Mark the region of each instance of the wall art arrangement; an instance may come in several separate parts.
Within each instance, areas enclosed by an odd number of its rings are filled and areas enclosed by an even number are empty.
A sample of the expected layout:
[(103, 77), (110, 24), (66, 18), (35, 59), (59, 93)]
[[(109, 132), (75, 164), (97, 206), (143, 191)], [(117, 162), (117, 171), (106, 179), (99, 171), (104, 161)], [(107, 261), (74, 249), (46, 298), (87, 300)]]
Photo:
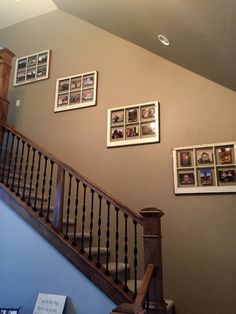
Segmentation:
[(97, 71), (92, 71), (94, 72), (89, 72), (67, 77), (59, 78), (56, 83), (56, 90), (54, 112), (56, 112), (80, 108), (96, 105), (97, 83)]
[(45, 51), (43, 51), (34, 54), (19, 58), (16, 61), (15, 68), (14, 81), (13, 85), (16, 86), (25, 84), (30, 83), (48, 78), (49, 74), (50, 49)]
[(175, 194), (196, 193), (215, 193), (236, 192), (236, 143), (219, 143), (217, 144), (213, 144), (197, 146), (177, 148), (173, 148), (173, 158), (174, 178)]
[(129, 106), (110, 109), (108, 110), (107, 123), (107, 147), (123, 146), (148, 143), (159, 142), (160, 138), (159, 113), (159, 103), (156, 101), (153, 102), (140, 104)]

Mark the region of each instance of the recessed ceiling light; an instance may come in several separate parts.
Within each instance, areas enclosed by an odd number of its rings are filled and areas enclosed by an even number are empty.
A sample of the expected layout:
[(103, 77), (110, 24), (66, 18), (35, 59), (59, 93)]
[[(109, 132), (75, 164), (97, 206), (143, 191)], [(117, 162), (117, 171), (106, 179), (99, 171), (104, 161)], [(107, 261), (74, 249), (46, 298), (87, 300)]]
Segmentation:
[(169, 46), (170, 44), (170, 42), (167, 37), (161, 34), (159, 34), (158, 37), (159, 41), (164, 45)]

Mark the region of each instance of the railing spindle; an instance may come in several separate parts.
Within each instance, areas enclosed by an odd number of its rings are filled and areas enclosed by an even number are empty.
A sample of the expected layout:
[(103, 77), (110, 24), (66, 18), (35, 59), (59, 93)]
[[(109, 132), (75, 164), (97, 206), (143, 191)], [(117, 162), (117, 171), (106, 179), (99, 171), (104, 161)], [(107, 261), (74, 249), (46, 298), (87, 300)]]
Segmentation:
[(17, 144), (15, 156), (13, 171), (13, 176), (12, 180), (11, 191), (14, 192), (14, 186), (15, 180), (16, 170), (18, 158), (18, 154), (19, 146), (20, 139), (21, 138), (17, 137)]
[(25, 191), (27, 179), (28, 171), (29, 158), (30, 150), (30, 146), (31, 145), (27, 144), (27, 155), (25, 167), (24, 180), (23, 191), (21, 200), (22, 199), (24, 202), (25, 200)]
[(128, 291), (129, 290), (127, 285), (128, 279), (128, 215), (126, 214), (124, 214), (125, 222), (125, 231), (124, 244), (125, 242), (124, 249), (124, 253), (125, 255), (124, 254), (125, 271), (125, 291)]
[[(50, 175), (49, 183), (48, 200), (47, 213), (45, 221), (48, 222), (50, 222), (49, 216), (50, 212), (51, 194), (52, 192), (52, 186), (53, 180), (52, 182), (53, 173), (53, 169), (54, 163), (51, 159), (50, 161), (51, 166)], [(43, 199), (41, 202), (41, 211), (43, 211)]]
[(7, 178), (6, 182), (6, 186), (9, 187), (9, 182), (8, 184), (9, 178), (11, 167), (12, 160), (13, 150), (14, 145), (15, 135), (16, 134), (12, 133), (12, 139), (10, 153), (9, 161), (8, 166)]
[(37, 202), (38, 192), (39, 183), (40, 171), (41, 162), (42, 152), (41, 154), (38, 150), (38, 162), (37, 171), (36, 182), (35, 189), (36, 187), (35, 194), (34, 203), (33, 210), (36, 211), (37, 211), (37, 205), (36, 207)]
[(86, 203), (86, 191), (87, 187), (84, 183), (83, 185), (84, 192), (83, 195), (83, 201), (82, 218), (82, 228), (81, 243), (80, 252), (83, 253), (84, 253), (84, 235), (85, 223)]
[(116, 228), (115, 237), (116, 241), (115, 248), (115, 282), (119, 283), (118, 268), (119, 252), (119, 208), (115, 207), (116, 215)]
[(28, 196), (28, 200), (27, 205), (30, 206), (31, 206), (31, 200), (32, 186), (33, 182), (34, 170), (35, 154), (36, 150), (33, 146), (32, 151), (33, 149), (33, 155), (31, 165), (30, 183), (29, 191)]
[(3, 166), (2, 171), (1, 181), (3, 184), (4, 180), (5, 168), (6, 164), (7, 154), (8, 148), (9, 138), (10, 132), (7, 128), (7, 135), (6, 144), (4, 156)]
[(6, 131), (6, 130), (3, 126), (2, 130), (3, 134), (2, 141), (0, 143), (0, 165), (2, 161), (2, 155), (4, 142)]
[(67, 207), (67, 211), (66, 226), (66, 230), (64, 238), (67, 240), (69, 239), (69, 234), (68, 236), (69, 228), (69, 221), (70, 211), (71, 195), (71, 190), (72, 178), (72, 174), (69, 173), (69, 187), (68, 194)]
[(91, 251), (92, 247), (93, 235), (93, 223), (94, 211), (93, 213), (94, 207), (94, 191), (93, 189), (89, 190), (91, 191), (91, 203), (90, 220), (90, 230), (89, 247), (89, 254), (88, 258), (91, 260), (92, 260), (92, 256)]
[(137, 223), (134, 219), (133, 221), (134, 227), (134, 293), (136, 297), (137, 293), (137, 269), (138, 261), (137, 257), (138, 253), (137, 244)]
[(25, 141), (22, 140), (21, 155), (20, 161), (20, 165), (18, 177), (18, 181), (16, 194), (19, 198), (20, 194), (19, 192), (20, 188), (21, 178), (23, 165), (24, 155), (24, 151)]
[(101, 267), (100, 256), (101, 240), (101, 225), (102, 219), (101, 215), (102, 203), (102, 197), (101, 195), (97, 196), (99, 197), (99, 209), (98, 226), (98, 245), (97, 260), (96, 265), (97, 267)]
[(79, 196), (79, 185), (80, 181), (76, 178), (76, 194), (75, 205), (74, 222), (74, 231), (72, 244), (73, 246), (77, 246), (76, 233), (77, 235), (77, 224), (78, 212)]
[(107, 222), (106, 227), (107, 225), (106, 236), (106, 274), (108, 275), (110, 274), (108, 266), (109, 262), (109, 258), (110, 244), (110, 203), (111, 202), (107, 201)]
[(43, 208), (42, 204), (44, 201), (45, 187), (46, 181), (47, 169), (47, 165), (48, 157), (46, 156), (44, 156), (44, 169), (43, 176), (42, 189), (42, 193), (41, 198), (42, 196), (40, 210), (39, 216), (41, 217), (45, 216), (43, 214)]

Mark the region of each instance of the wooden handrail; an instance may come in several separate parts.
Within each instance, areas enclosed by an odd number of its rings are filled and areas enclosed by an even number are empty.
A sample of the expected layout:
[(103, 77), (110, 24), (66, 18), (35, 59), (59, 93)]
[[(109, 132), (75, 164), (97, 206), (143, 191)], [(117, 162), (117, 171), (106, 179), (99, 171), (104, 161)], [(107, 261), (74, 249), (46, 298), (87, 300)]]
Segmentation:
[(95, 184), (91, 181), (75, 170), (67, 164), (61, 161), (56, 157), (52, 154), (47, 152), (47, 151), (37, 144), (32, 140), (17, 130), (16, 130), (14, 126), (7, 122), (6, 121), (3, 125), (5, 128), (9, 130), (16, 135), (20, 139), (36, 149), (36, 150), (40, 152), (45, 156), (47, 157), (60, 167), (66, 171), (70, 173), (84, 183), (91, 189), (95, 191), (116, 207), (140, 224), (143, 225), (143, 217), (138, 213), (132, 210), (109, 194)]
[(124, 303), (115, 308), (111, 313), (112, 314), (117, 314), (115, 313), (124, 314), (140, 314), (145, 312), (144, 305), (145, 301), (152, 278), (154, 271), (154, 266), (153, 264), (149, 264), (146, 270), (141, 284), (138, 290), (137, 295), (133, 304)]

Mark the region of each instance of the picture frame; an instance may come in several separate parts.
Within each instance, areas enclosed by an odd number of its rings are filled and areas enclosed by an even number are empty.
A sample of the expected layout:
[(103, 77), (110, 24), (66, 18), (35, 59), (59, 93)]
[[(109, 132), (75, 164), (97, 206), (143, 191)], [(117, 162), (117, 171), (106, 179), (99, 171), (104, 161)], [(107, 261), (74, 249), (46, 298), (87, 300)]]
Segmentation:
[(25, 84), (32, 83), (36, 81), (47, 79), (49, 76), (50, 53), (50, 50), (45, 50), (27, 56), (21, 57), (16, 59), (14, 75), (13, 84), (13, 86), (17, 86)]
[(116, 108), (108, 109), (107, 114), (107, 147), (111, 147), (132, 145), (148, 143), (156, 143), (160, 142), (160, 124), (159, 103), (160, 102), (156, 101), (151, 102)]
[(236, 142), (232, 142), (228, 143), (220, 143), (204, 145), (199, 145), (184, 147), (173, 148), (173, 161), (174, 183), (174, 188), (175, 194), (213, 193), (232, 193), (236, 192)]
[(87, 107), (96, 105), (97, 91), (97, 71), (88, 72), (79, 74), (71, 76), (64, 77), (57, 79), (55, 97), (54, 112), (58, 112), (62, 111), (75, 109)]

